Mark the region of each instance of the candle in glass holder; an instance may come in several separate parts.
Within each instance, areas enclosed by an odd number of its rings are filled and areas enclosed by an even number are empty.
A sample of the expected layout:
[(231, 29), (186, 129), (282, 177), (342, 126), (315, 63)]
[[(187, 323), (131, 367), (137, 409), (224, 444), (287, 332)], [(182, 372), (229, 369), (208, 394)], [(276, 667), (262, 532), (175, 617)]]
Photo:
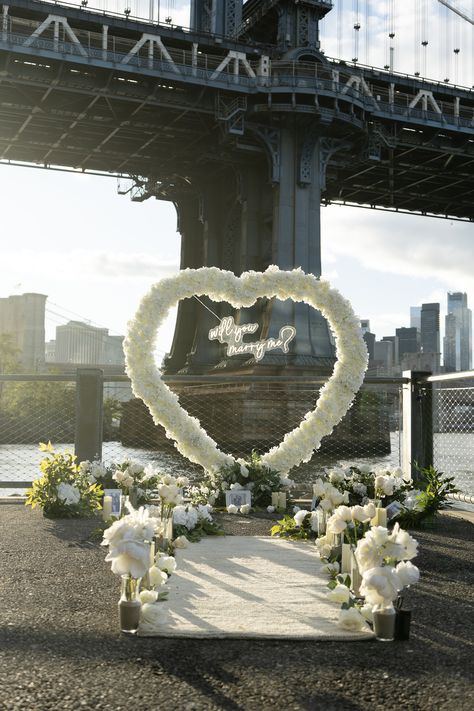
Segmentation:
[(378, 526), (387, 527), (387, 513), (385, 508), (378, 508), (377, 511), (378, 522)]
[(103, 506), (102, 515), (104, 521), (106, 521), (111, 518), (112, 512), (112, 497), (110, 496), (104, 496), (103, 502)]
[(352, 554), (351, 545), (348, 543), (343, 543), (342, 546), (341, 569), (341, 573), (345, 573), (350, 574), (351, 570), (351, 562)]

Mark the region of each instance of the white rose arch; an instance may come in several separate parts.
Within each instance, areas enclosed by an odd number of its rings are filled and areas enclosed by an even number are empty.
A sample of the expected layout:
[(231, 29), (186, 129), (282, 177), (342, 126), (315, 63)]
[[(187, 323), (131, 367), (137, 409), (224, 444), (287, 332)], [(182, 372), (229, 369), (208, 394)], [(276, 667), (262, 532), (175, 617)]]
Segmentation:
[(330, 324), (335, 336), (337, 361), (332, 375), (321, 391), (315, 409), (307, 413), (298, 427), (287, 433), (280, 444), (263, 455), (262, 463), (285, 474), (302, 462), (308, 461), (319, 446), (323, 437), (328, 435), (349, 409), (362, 383), (367, 365), (367, 352), (358, 321), (349, 302), (326, 282), (300, 270), (282, 271), (271, 265), (265, 272), (245, 272), (239, 277), (215, 267), (183, 270), (176, 275), (157, 282), (142, 300), (134, 319), (130, 322), (124, 345), (127, 372), (131, 379), (134, 394), (143, 400), (148, 407), (156, 424), (162, 425), (181, 454), (210, 472), (235, 461), (232, 456), (221, 451), (196, 418), (190, 416), (181, 406), (177, 395), (172, 392), (163, 381), (153, 355), (157, 331), (171, 309), (183, 298), (206, 295), (216, 301), (225, 301), (236, 308), (249, 307), (260, 297), (287, 299), (306, 303), (320, 311)]

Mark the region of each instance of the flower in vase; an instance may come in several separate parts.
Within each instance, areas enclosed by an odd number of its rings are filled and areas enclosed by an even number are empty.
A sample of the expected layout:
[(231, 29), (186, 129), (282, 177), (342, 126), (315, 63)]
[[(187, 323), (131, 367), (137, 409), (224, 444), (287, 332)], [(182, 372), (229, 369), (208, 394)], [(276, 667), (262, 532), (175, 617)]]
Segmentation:
[(358, 541), (355, 556), (359, 569), (361, 573), (372, 568), (382, 565), (383, 559), (382, 553), (376, 543), (366, 535), (364, 538)]
[(227, 505), (227, 512), (230, 514), (237, 514), (238, 512), (238, 508), (236, 505), (232, 504), (231, 503), (228, 507)]
[(367, 522), (371, 518), (366, 511), (365, 508), (359, 505), (354, 505), (351, 510), (351, 516), (353, 521), (357, 521), (361, 523)]
[(334, 588), (327, 593), (327, 596), (331, 601), (343, 604), (347, 604), (349, 601), (351, 596), (349, 588), (345, 584), (338, 583)]
[(142, 604), (152, 603), (156, 602), (158, 597), (158, 593), (154, 590), (143, 590), (139, 593), (139, 597)]
[(144, 576), (148, 570), (150, 555), (150, 548), (149, 544), (143, 541), (134, 539), (123, 539), (115, 546), (111, 546), (105, 560), (111, 563), (111, 568), (113, 573), (119, 575), (130, 575), (134, 578), (140, 578)]
[(332, 544), (330, 540), (327, 536), (321, 536), (315, 540), (315, 544), (317, 548), (320, 558), (325, 559), (329, 558), (331, 554), (332, 548)]
[(360, 611), (355, 606), (348, 609), (341, 609), (339, 613), (338, 626), (344, 629), (355, 631), (370, 631), (366, 621)]
[(366, 516), (366, 520), (369, 520), (375, 517), (376, 513), (376, 508), (374, 504), (375, 503), (370, 502), (366, 504), (365, 504), (363, 508)]
[(396, 571), (403, 587), (410, 585), (416, 584), (419, 580), (420, 574), (418, 567), (414, 565), (409, 561), (401, 561), (396, 567)]
[(80, 492), (78, 488), (72, 485), (65, 482), (61, 482), (57, 488), (57, 495), (58, 499), (62, 500), (65, 504), (70, 505), (75, 505), (79, 503), (80, 499)]
[(240, 513), (244, 515), (248, 515), (250, 512), (251, 507), (250, 504), (244, 504), (240, 506)]
[(344, 519), (340, 518), (333, 514), (327, 521), (327, 530), (329, 533), (338, 534), (342, 533), (347, 527), (347, 523)]
[(404, 550), (400, 555), (394, 556), (400, 560), (410, 560), (417, 555), (418, 542), (406, 531), (400, 528), (399, 524), (396, 522), (391, 535), (393, 541)]
[(159, 555), (155, 556), (156, 565), (160, 570), (164, 571), (169, 574), (170, 574), (176, 570), (177, 566), (175, 558), (172, 556), (157, 554)]
[(403, 587), (395, 569), (391, 566), (380, 566), (369, 569), (362, 574), (362, 582), (360, 588), (360, 592), (361, 596), (365, 597), (367, 603), (374, 605), (390, 605), (397, 596), (397, 592)]
[(324, 481), (320, 478), (318, 478), (313, 484), (313, 495), (317, 497), (321, 497), (325, 494)]

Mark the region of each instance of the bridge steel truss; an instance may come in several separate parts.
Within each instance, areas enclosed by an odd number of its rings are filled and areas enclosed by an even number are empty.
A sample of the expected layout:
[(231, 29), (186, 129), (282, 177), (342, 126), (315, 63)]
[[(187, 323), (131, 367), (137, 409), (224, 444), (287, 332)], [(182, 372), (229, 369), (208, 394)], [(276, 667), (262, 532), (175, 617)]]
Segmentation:
[[(215, 265), (239, 273), (246, 269), (264, 270), (271, 262), (283, 269), (300, 268), (320, 276), (320, 205), (335, 202), (474, 221), (474, 94), (472, 90), (327, 59), (319, 50), (317, 20), (330, 9), (331, 2), (282, 0), (244, 9), (243, 23), (234, 39), (195, 29), (187, 30), (36, 0), (15, 0), (0, 8), (0, 160), (132, 177), (132, 198), (140, 201), (152, 196), (175, 203), (182, 240), (181, 268)], [(260, 338), (273, 336), (285, 322), (298, 328), (298, 348), (284, 362), (300, 368), (332, 365), (334, 352), (327, 325), (318, 313), (301, 304), (284, 305), (262, 300), (244, 318), (261, 324)], [(209, 342), (207, 334), (215, 319), (191, 299), (180, 303), (173, 347), (166, 365), (167, 372), (206, 372), (213, 367), (234, 367), (223, 362), (218, 342)], [(270, 25), (275, 43), (259, 41)], [(286, 28), (293, 28), (293, 46), (281, 46), (287, 42)], [(273, 16), (273, 26), (263, 12), (262, 8)], [(218, 315), (230, 315), (222, 304)]]
[(162, 184), (163, 198), (171, 197), (167, 190), (172, 175), (183, 175), (183, 190), (199, 149), (199, 161), (214, 167), (222, 161), (245, 163), (251, 153), (260, 152), (269, 158), (271, 181), (279, 181), (278, 135), (283, 124), (297, 115), (306, 121), (307, 132), (300, 156), (300, 178), (303, 184), (307, 176), (308, 135), (315, 130), (324, 137), (325, 171), (322, 202), (343, 202), (474, 221), (474, 91), (326, 60), (272, 60), (266, 46), (244, 44), (212, 35), (127, 20), (76, 8), (24, 0), (2, 6), (0, 41), (0, 156), (2, 160), (140, 176)]

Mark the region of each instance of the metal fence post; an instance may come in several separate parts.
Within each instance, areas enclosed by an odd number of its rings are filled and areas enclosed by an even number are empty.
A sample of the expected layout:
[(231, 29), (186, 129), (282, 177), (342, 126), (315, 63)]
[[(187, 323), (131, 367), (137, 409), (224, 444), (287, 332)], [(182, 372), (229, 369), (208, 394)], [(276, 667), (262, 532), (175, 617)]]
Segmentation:
[(103, 371), (95, 368), (78, 368), (76, 384), (76, 417), (75, 440), (75, 452), (78, 462), (86, 460), (102, 459), (103, 413)]
[(433, 416), (432, 385), (425, 380), (432, 373), (419, 371), (403, 371), (403, 377), (409, 378), (409, 382), (404, 384), (402, 394), (403, 430), (402, 467), (405, 478), (416, 481), (419, 475), (416, 465), (420, 467), (427, 467), (433, 464)]

